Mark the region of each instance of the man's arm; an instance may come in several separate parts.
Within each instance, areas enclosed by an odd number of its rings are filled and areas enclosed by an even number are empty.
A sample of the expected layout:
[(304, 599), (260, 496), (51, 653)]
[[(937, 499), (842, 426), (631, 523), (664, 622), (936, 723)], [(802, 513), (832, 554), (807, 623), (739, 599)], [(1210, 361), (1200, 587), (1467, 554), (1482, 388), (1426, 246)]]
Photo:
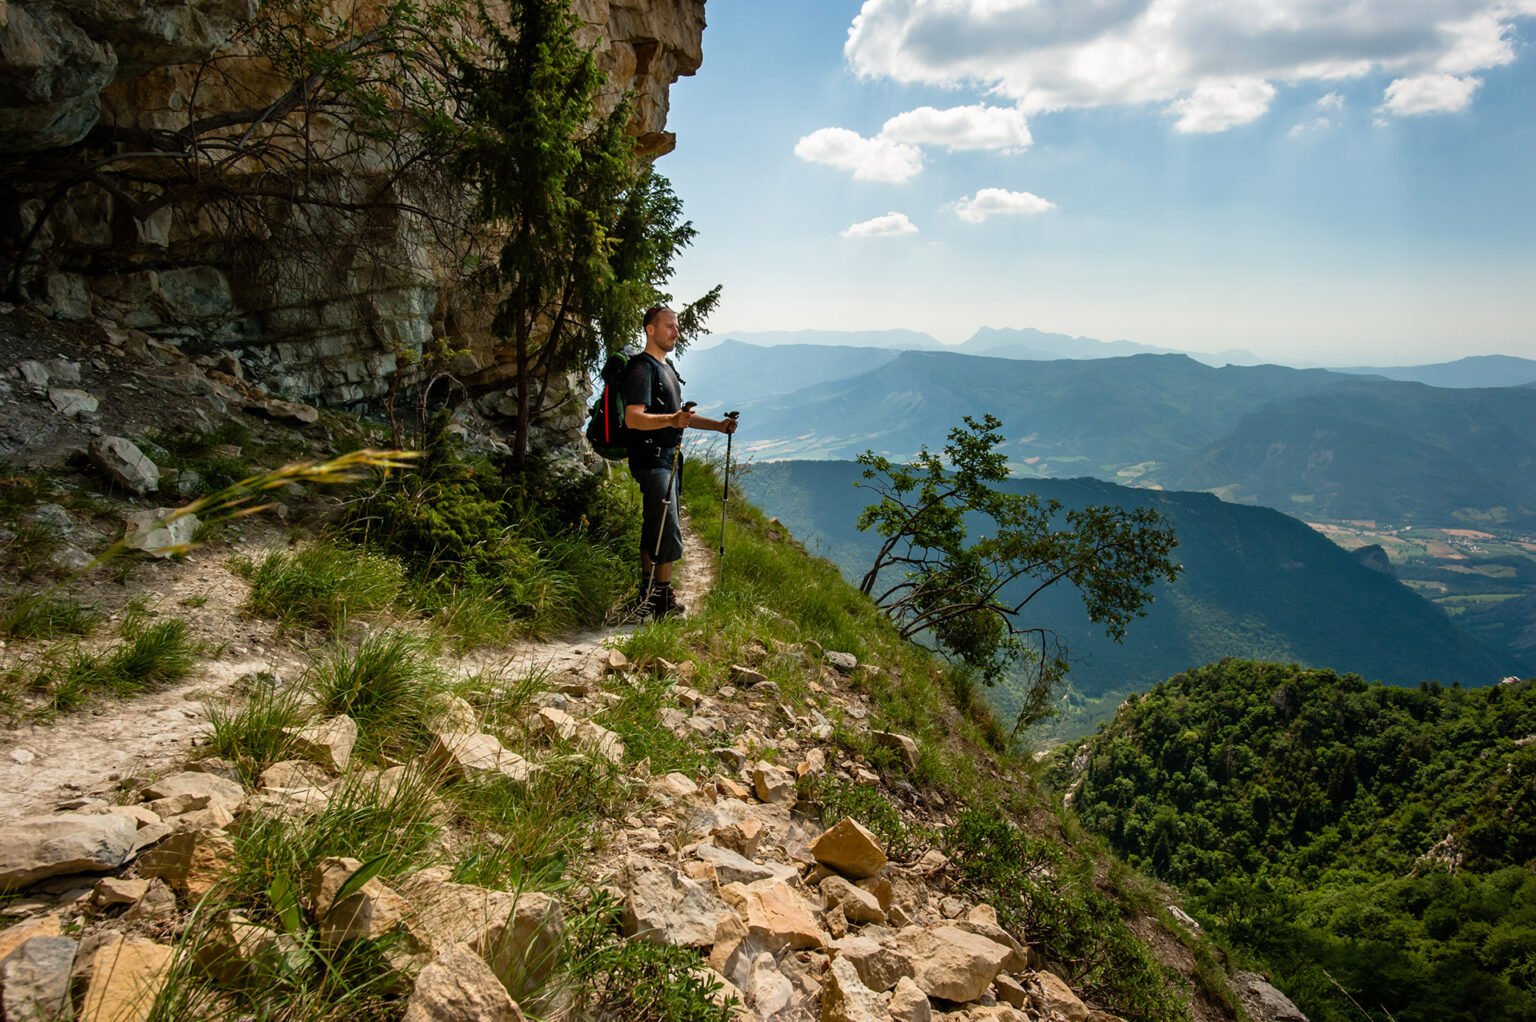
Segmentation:
[(691, 428), (709, 430), (729, 434), (733, 434), (737, 427), (737, 418), (729, 417), (722, 419), (714, 419), (694, 414), (687, 426)]
[(693, 416), (691, 410), (687, 407), (675, 413), (648, 413), (644, 404), (630, 404), (625, 406), (625, 424), (628, 428), (643, 431), (651, 431), (666, 428), (674, 428), (683, 429), (699, 421), (699, 417)]

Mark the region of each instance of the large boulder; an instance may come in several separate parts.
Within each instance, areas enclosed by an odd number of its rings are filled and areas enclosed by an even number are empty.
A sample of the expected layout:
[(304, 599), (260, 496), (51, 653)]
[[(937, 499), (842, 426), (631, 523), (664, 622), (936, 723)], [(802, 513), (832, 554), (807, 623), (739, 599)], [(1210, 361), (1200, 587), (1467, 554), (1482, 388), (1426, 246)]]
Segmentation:
[(113, 483), (141, 495), (158, 490), (160, 479), (159, 468), (131, 441), (123, 437), (105, 436), (94, 439), (88, 447), (88, 455), (91, 462)]
[(717, 926), (731, 912), (727, 904), (703, 886), (668, 866), (637, 858), (631, 860), (626, 877), (622, 920), (625, 934), (665, 945), (704, 947), (714, 944)]
[(825, 945), (826, 937), (817, 924), (807, 901), (790, 885), (780, 880), (772, 879), (746, 884), (729, 884), (721, 888), (721, 897), (732, 906), (745, 922), (749, 933), (761, 947), (775, 951), (785, 948), (817, 948)]
[(1286, 995), (1272, 985), (1260, 974), (1249, 972), (1239, 972), (1234, 977), (1234, 988), (1249, 1016), (1258, 1022), (1307, 1022), (1307, 1018)]
[(111, 46), (92, 38), (59, 7), (52, 4), (9, 4), (0, 9), (6, 13), (0, 20), (0, 130), (6, 152), (34, 152), (72, 144), (81, 140), (100, 118), (100, 91), (114, 79), (118, 60)]
[(135, 844), (138, 829), (132, 820), (121, 816), (59, 814), (24, 818), (0, 827), (0, 892), (13, 891), (49, 877), (86, 872), (102, 872), (118, 868), (130, 857)]
[(928, 996), (959, 1002), (975, 1001), (987, 990), (1009, 956), (1009, 949), (988, 939), (947, 924), (926, 932), (913, 926), (901, 931), (899, 949), (914, 965), (916, 983)]
[(480, 956), (509, 990), (543, 982), (553, 968), (564, 933), (563, 908), (558, 900), (546, 894), (530, 892), (518, 894), (453, 883), (425, 875), (401, 886), (411, 906), (410, 929), (436, 949), (460, 942)]
[(401, 1022), (527, 1022), (525, 1017), (489, 965), (466, 944), (454, 943), (441, 947), (431, 962), (418, 975)]
[(59, 936), (37, 936), (26, 941), (0, 961), (0, 1011), (5, 1019), (52, 1019), (64, 1017), (69, 1005), (71, 973), (78, 946), (73, 938)]
[(86, 991), (77, 1018), (82, 1022), (144, 1022), (148, 1019), (156, 998), (169, 976), (175, 952), (172, 947), (139, 937), (128, 937), (108, 930), (87, 963)]
[(883, 870), (889, 861), (877, 838), (866, 828), (850, 817), (845, 817), (814, 840), (809, 849), (817, 862), (850, 879), (859, 880), (875, 876)]

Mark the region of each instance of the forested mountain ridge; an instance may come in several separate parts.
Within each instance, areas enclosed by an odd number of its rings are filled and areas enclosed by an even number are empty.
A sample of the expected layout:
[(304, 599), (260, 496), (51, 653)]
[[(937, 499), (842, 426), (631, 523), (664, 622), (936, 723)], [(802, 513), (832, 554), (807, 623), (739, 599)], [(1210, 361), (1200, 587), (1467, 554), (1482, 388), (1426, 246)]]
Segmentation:
[(1357, 676), (1235, 659), (1183, 673), (1124, 704), (1112, 722), (1063, 756), (1063, 777), (1080, 817), (1134, 863), (1183, 887), (1207, 922), (1267, 965), (1314, 1022), (1360, 1018), (1334, 980), (1376, 1019), (1536, 1019), (1536, 726), (1536, 679), (1473, 690), (1426, 685), (1410, 690), (1368, 683)]
[[(1123, 643), (1115, 644), (1088, 623), (1074, 594), (1060, 586), (1030, 604), (1030, 621), (1061, 633), (1073, 652), (1073, 687), (1087, 696), (1111, 696), (1144, 690), (1180, 670), (1230, 656), (1290, 661), (1357, 672), (1386, 682), (1410, 685), (1424, 679), (1485, 685), (1522, 669), (1522, 664), (1463, 633), (1443, 612), (1388, 576), (1372, 571), (1308, 526), (1275, 510), (1225, 503), (1208, 494), (1129, 488), (1091, 479), (1009, 481), (1002, 486), (1012, 492), (1033, 492), (1069, 507), (1088, 505), (1151, 506), (1167, 519), (1179, 537), (1184, 575), (1174, 584), (1159, 584), (1147, 616), (1132, 623)], [(868, 568), (879, 539), (854, 527), (856, 515), (873, 497), (855, 486), (861, 469), (854, 463), (795, 461), (752, 465), (739, 484), (752, 500), (855, 579)]]

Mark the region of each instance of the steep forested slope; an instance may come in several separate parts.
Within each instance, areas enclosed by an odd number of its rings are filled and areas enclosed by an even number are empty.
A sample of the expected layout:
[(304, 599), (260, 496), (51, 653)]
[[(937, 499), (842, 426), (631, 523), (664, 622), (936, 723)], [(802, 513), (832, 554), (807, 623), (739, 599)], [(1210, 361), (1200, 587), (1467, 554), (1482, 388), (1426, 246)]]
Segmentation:
[[(1210, 495), (1126, 488), (1090, 479), (1008, 481), (1007, 488), (1058, 500), (1067, 508), (1089, 504), (1154, 507), (1172, 523), (1181, 543), (1175, 554), (1186, 570), (1177, 584), (1159, 586), (1147, 617), (1133, 622), (1122, 645), (1114, 643), (1089, 624), (1074, 593), (1060, 585), (1028, 606), (1029, 623), (1056, 629), (1072, 646), (1074, 687), (1089, 695), (1143, 690), (1178, 671), (1229, 656), (1284, 660), (1354, 672), (1394, 684), (1414, 684), (1424, 679), (1485, 685), (1519, 670), (1519, 665), (1466, 635), (1438, 609), (1391, 578), (1372, 571), (1303, 523), (1272, 510), (1225, 503)], [(854, 527), (855, 516), (872, 495), (854, 487), (861, 469), (849, 462), (783, 462), (753, 466), (742, 484), (753, 500), (852, 576), (868, 569), (877, 542)]]
[(1356, 676), (1231, 660), (1179, 675), (1122, 707), (1115, 720), (1075, 752), (1074, 801), (1081, 818), (1137, 864), (1185, 888), (1210, 922), (1270, 966), (1314, 1021), (1361, 1017), (1341, 992), (1346, 990), (1374, 1018), (1417, 1020), (1536, 1018), (1536, 719), (1536, 680), (1471, 691), (1430, 685), (1411, 690), (1370, 684)]

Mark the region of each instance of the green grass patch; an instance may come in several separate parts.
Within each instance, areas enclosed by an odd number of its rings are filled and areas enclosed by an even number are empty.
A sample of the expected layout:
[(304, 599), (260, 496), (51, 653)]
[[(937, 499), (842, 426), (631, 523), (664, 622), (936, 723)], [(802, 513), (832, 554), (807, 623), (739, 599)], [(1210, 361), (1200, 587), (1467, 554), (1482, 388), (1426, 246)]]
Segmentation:
[(145, 625), (137, 615), (131, 615), (122, 627), (122, 641), (102, 652), (90, 653), (75, 647), (46, 651), (28, 681), (28, 687), (47, 701), (42, 713), (68, 713), (101, 695), (131, 696), (168, 685), (186, 676), (196, 664), (199, 648), (182, 621), (171, 620)]
[(238, 557), (232, 560), (231, 568), (252, 583), (246, 606), (254, 614), (276, 620), (283, 629), (295, 625), (333, 630), (342, 627), (351, 616), (381, 611), (393, 606), (402, 593), (405, 572), (398, 561), (390, 557), (322, 541), (295, 551), (274, 551), (255, 561)]
[(650, 758), (652, 773), (680, 772), (693, 775), (705, 771), (713, 761), (705, 747), (705, 740), (698, 736), (675, 734), (662, 724), (662, 710), (676, 706), (669, 696), (672, 687), (666, 680), (654, 677), (641, 677), (633, 684), (616, 687), (621, 700), (597, 716), (596, 721), (618, 734), (625, 743), (627, 759), (634, 761)]
[(270, 674), (249, 677), (242, 685), (245, 699), (221, 700), (207, 705), (211, 727), (210, 748), (213, 754), (234, 763), (244, 784), (254, 788), (262, 771), (272, 764), (289, 758), (292, 742), (284, 731), (302, 722), (306, 715), (302, 693), (293, 688), (283, 688)]
[(85, 636), (89, 634), (101, 620), (100, 612), (77, 601), (44, 593), (40, 594), (11, 596), (0, 600), (0, 636), (9, 639), (44, 639), (67, 635)]
[(454, 865), (453, 880), (501, 889), (557, 890), (564, 887), (568, 868), (600, 836), (607, 821), (618, 815), (628, 796), (621, 780), (609, 765), (587, 756), (563, 756), (550, 759), (524, 784), (500, 778), (456, 785), (448, 793), (458, 819), (468, 827), (471, 835)]
[(1046, 955), (1049, 965), (1072, 985), (1111, 1012), (1134, 1022), (1183, 1022), (1191, 1017), (1180, 975), (1159, 963), (1124, 923), (1121, 907), (1096, 888), (1090, 860), (1070, 858), (1060, 843), (1029, 836), (997, 811), (974, 808), (962, 812), (955, 825), (944, 833), (944, 848), (972, 893), (997, 908), (1000, 923), (1012, 932), (1025, 933)]
[(621, 1018), (629, 1022), (733, 1022), (739, 1002), (720, 997), (723, 986), (700, 969), (698, 955), (691, 949), (656, 945), (641, 939), (626, 939), (621, 936), (619, 904), (601, 893), (588, 903), (568, 927), (565, 966), (573, 986), (571, 993), (577, 1018)]
[(424, 722), (427, 701), (433, 693), (447, 690), (446, 679), (426, 639), (406, 631), (390, 629), (366, 637), (356, 647), (338, 646), (311, 669), (307, 681), (322, 715), (345, 715), (353, 719), (358, 728), (357, 751), (372, 759), (408, 756), (423, 749), (428, 737)]

